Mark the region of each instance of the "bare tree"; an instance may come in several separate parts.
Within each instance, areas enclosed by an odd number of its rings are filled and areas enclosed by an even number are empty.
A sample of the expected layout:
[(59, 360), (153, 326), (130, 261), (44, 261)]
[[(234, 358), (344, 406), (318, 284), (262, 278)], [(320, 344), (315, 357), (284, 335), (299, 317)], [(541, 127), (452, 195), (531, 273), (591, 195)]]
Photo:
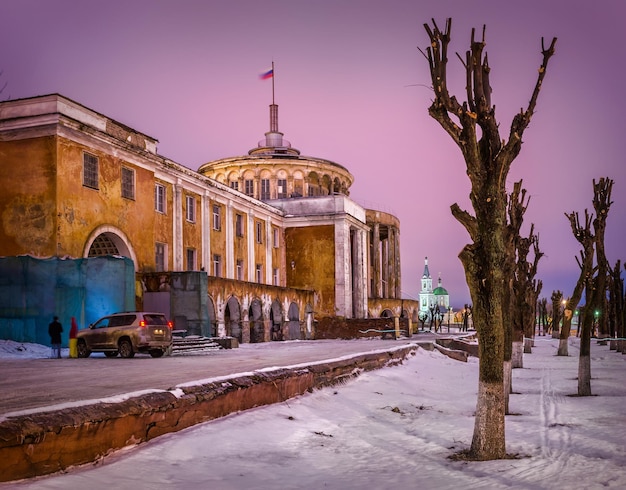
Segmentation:
[[(621, 261), (617, 260), (614, 268), (610, 271), (609, 310), (609, 316), (610, 336), (624, 338), (624, 305), (625, 301), (624, 294), (624, 281), (621, 277)], [(622, 343), (618, 342), (618, 352), (623, 352)]]
[(606, 258), (604, 243), (607, 216), (612, 203), (611, 196), (613, 181), (607, 178), (601, 178), (598, 183), (593, 179), (594, 194), (593, 203), (596, 214), (593, 224), (595, 235), (595, 245), (597, 272), (595, 279), (588, 279), (586, 286), (586, 304), (582, 331), (581, 335), (578, 374), (578, 396), (591, 396), (591, 366), (590, 343), (593, 318), (596, 308), (599, 313), (599, 322), (606, 316), (606, 282), (608, 271), (608, 262)]
[(542, 335), (546, 334), (548, 324), (547, 315), (547, 298), (541, 298), (537, 304), (537, 313), (538, 317), (539, 331)]
[(559, 338), (560, 333), (561, 311), (561, 307), (563, 299), (563, 294), (561, 290), (557, 290), (552, 292), (551, 298), (552, 304), (552, 338), (554, 339)]
[[(525, 338), (529, 339), (534, 338), (535, 322), (535, 313), (538, 297), (542, 289), (542, 282), (535, 279), (538, 269), (538, 264), (543, 254), (539, 249), (538, 236), (534, 234), (534, 227), (532, 227), (528, 237), (520, 238), (517, 249), (517, 262), (514, 281), (515, 299), (515, 313), (513, 327), (513, 350), (514, 354), (512, 368), (523, 368), (523, 352), (531, 353), (530, 344), (528, 348), (524, 350)], [(533, 261), (529, 262), (531, 247), (533, 251)]]
[(479, 339), (479, 386), (473, 438), (467, 457), (476, 460), (500, 459), (506, 456), (504, 421), (505, 405), (503, 376), (504, 342), (503, 307), (509, 307), (502, 302), (511, 277), (506, 277), (502, 266), (506, 256), (507, 208), (506, 180), (511, 164), (521, 150), (523, 134), (533, 116), (549, 59), (554, 54), (555, 38), (547, 49), (542, 45), (543, 58), (536, 83), (526, 110), (522, 110), (514, 117), (509, 130), (508, 141), (501, 138), (491, 99), (490, 69), (485, 49), (485, 27), (481, 40), (476, 40), (472, 29), (470, 48), (462, 61), (465, 69), (467, 102), (461, 103), (448, 92), (447, 69), (451, 27), (451, 19), (447, 19), (445, 30), (441, 31), (433, 19), (432, 28), (427, 24), (423, 24), (431, 42), (425, 54), (429, 64), (434, 98), (428, 112), (450, 136), (462, 152), (471, 184), (470, 198), (475, 216), (453, 204), (451, 208), (453, 216), (466, 228), (472, 242), (464, 247), (459, 256), (463, 265), (473, 304), (474, 323)]
[[(618, 259), (611, 273), (611, 289), (610, 298), (613, 327), (612, 334), (623, 340), (625, 333), (626, 335), (625, 328), (624, 316), (626, 308), (625, 309), (624, 286), (624, 279), (622, 279), (622, 270), (621, 261)], [(617, 352), (624, 352), (624, 340), (617, 341)]]
[(585, 285), (593, 273), (593, 268), (594, 248), (595, 238), (591, 230), (591, 225), (593, 217), (585, 209), (585, 227), (581, 226), (578, 214), (574, 212), (567, 214), (574, 236), (581, 245), (580, 258), (576, 257), (577, 262), (581, 271), (579, 277), (571, 295), (566, 301), (564, 311), (563, 324), (559, 340), (558, 356), (568, 356), (568, 339), (570, 334), (573, 315), (582, 297)]

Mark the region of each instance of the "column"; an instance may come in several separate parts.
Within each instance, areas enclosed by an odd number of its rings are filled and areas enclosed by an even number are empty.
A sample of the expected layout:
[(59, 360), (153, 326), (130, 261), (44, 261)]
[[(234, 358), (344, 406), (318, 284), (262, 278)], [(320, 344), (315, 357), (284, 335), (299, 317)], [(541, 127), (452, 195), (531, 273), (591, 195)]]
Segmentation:
[(248, 279), (247, 279), (250, 283), (255, 281), (254, 273), (255, 275), (255, 234), (256, 232), (254, 224), (254, 213), (249, 209), (248, 216), (247, 236), (248, 244), (248, 257), (247, 259), (248, 263), (247, 265)]
[(272, 285), (273, 283), (272, 277), (273, 269), (272, 253), (273, 243), (271, 221), (268, 216), (268, 218), (265, 222), (265, 243), (264, 243), (266, 254), (265, 280), (265, 284)]
[(381, 289), (380, 264), (381, 259), (380, 254), (380, 227), (379, 223), (374, 223), (372, 234), (373, 244), (372, 249), (373, 257), (372, 255), (373, 271), (373, 289), (371, 292), (372, 298), (380, 298), (382, 293)]
[(211, 263), (211, 217), (210, 200), (208, 191), (205, 191), (205, 193), (202, 197), (202, 231), (201, 235), (202, 239), (202, 248), (201, 265), (209, 274)]
[(396, 289), (395, 298), (402, 298), (401, 283), (401, 270), (400, 247), (400, 234), (399, 229), (394, 229), (395, 264)]
[(225, 277), (231, 279), (235, 278), (234, 252), (233, 223), (233, 216), (232, 201), (228, 200), (226, 204), (225, 221), (226, 256), (225, 259)]
[(177, 271), (182, 271), (184, 267), (183, 264), (183, 232), (182, 219), (183, 215), (182, 196), (182, 188), (180, 179), (173, 186), (173, 208), (172, 212), (173, 216), (173, 266), (172, 270)]

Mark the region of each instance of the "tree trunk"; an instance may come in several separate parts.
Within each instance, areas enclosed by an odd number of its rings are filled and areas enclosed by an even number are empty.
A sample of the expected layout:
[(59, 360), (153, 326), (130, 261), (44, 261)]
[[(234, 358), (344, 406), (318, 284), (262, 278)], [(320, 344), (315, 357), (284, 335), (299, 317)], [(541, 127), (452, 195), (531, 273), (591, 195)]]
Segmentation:
[(505, 410), (504, 363), (504, 328), (502, 318), (502, 303), (504, 283), (502, 269), (495, 264), (500, 263), (503, 255), (503, 234), (494, 230), (487, 246), (481, 248), (480, 253), (473, 253), (474, 247), (467, 245), (460, 256), (466, 270), (466, 278), (472, 294), (474, 324), (478, 334), (479, 354), (479, 388), (472, 444), (469, 453), (471, 458), (477, 460), (502, 459), (506, 456), (504, 418)]
[[(589, 307), (585, 307), (582, 324), (580, 338), (580, 347), (578, 371), (578, 396), (591, 396), (591, 364), (590, 347), (591, 333), (593, 321), (593, 308)], [(592, 297), (588, 290), (587, 295), (587, 305)]]
[(520, 340), (514, 340), (512, 347), (512, 359), (511, 357), (512, 364), (512, 368), (523, 368), (523, 359), (524, 343), (523, 338)]
[(503, 370), (504, 382), (505, 404), (505, 416), (510, 414), (509, 408), (510, 400), (510, 394), (512, 394), (512, 362), (509, 360), (504, 362)]

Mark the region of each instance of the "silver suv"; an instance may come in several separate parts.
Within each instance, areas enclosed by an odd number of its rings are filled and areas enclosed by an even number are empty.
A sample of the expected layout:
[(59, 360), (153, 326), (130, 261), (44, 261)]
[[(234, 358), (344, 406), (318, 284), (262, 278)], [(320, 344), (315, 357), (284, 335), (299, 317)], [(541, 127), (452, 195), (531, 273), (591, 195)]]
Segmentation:
[(79, 330), (77, 334), (77, 349), (78, 357), (83, 358), (89, 357), (92, 352), (103, 352), (108, 357), (115, 357), (119, 354), (122, 358), (132, 358), (136, 352), (147, 352), (153, 357), (161, 357), (166, 353), (171, 353), (172, 341), (172, 322), (168, 322), (164, 314), (151, 312), (124, 312), (103, 317), (93, 324), (87, 329)]

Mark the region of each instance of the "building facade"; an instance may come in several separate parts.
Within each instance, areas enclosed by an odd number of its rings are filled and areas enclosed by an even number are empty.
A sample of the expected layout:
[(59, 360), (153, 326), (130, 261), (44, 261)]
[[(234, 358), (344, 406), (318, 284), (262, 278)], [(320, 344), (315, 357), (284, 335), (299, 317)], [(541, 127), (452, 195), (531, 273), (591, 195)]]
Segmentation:
[[(212, 161), (193, 171), (157, 153), (157, 140), (57, 94), (0, 103), (0, 208), (1, 212), (0, 247), (1, 256), (67, 257), (76, 258), (116, 255), (130, 258), (135, 266), (137, 307), (159, 306), (192, 332), (216, 336), (232, 335), (243, 341), (268, 341), (277, 330), (283, 338), (313, 338), (315, 317), (366, 318), (371, 315), (373, 300), (400, 299), (399, 221), (394, 216), (361, 207), (348, 196), (354, 178), (347, 169), (331, 161), (301, 155), (278, 132), (278, 107), (270, 105), (270, 131), (248, 155)], [(417, 316), (417, 306), (409, 302), (402, 313), (407, 316)], [(200, 298), (192, 307), (187, 300), (192, 291)], [(186, 310), (197, 308), (202, 312), (187, 316)]]

